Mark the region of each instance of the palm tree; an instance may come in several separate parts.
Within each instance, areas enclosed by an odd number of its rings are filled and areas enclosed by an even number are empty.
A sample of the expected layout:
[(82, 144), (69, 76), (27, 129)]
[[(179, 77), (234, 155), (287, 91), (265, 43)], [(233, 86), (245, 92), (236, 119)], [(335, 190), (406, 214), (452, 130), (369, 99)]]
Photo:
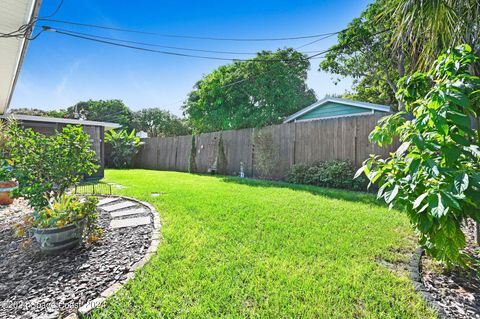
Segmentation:
[[(422, 70), (426, 70), (444, 49), (466, 43), (470, 45), (476, 55), (480, 55), (480, 0), (392, 0), (384, 2), (384, 9), (378, 18), (382, 20), (388, 20), (393, 27), (392, 45), (408, 53), (412, 63)], [(480, 66), (478, 63), (474, 68), (474, 74), (480, 75)]]

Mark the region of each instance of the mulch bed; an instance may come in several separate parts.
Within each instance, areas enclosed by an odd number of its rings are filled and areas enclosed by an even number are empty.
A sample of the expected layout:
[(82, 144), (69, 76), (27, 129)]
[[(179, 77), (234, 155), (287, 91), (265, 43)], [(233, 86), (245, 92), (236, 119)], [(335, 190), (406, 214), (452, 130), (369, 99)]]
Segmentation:
[[(424, 256), (422, 259), (422, 280), (426, 291), (431, 294), (435, 303), (444, 313), (444, 317), (449, 318), (466, 318), (471, 319), (476, 318), (480, 318), (480, 273), (472, 269), (466, 270), (459, 270), (457, 269), (447, 272), (434, 262), (428, 257)], [(477, 265), (480, 265), (480, 249), (475, 243), (474, 237), (475, 231), (475, 226), (473, 222), (469, 222), (464, 228), (468, 243), (466, 251), (469, 255), (475, 258)]]
[(60, 318), (74, 312), (77, 308), (99, 296), (101, 292), (116, 282), (120, 282), (124, 280), (130, 268), (144, 256), (150, 244), (153, 226), (148, 225), (131, 228), (109, 229), (110, 217), (108, 213), (100, 213), (99, 224), (104, 229), (104, 233), (100, 241), (94, 244), (83, 244), (79, 247), (56, 256), (48, 256), (41, 253), (36, 243), (22, 248), (24, 239), (15, 237), (12, 225), (20, 221), (30, 210), (24, 201), (20, 199), (15, 201), (13, 205), (0, 207), (0, 319), (17, 318)]

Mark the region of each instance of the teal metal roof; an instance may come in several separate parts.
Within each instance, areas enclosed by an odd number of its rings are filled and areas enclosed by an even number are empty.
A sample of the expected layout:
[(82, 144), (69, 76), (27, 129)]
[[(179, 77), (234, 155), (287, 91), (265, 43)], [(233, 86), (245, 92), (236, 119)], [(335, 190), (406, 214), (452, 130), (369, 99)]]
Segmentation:
[(350, 116), (375, 113), (375, 112), (386, 113), (390, 112), (390, 106), (369, 103), (337, 98), (326, 98), (321, 100), (320, 100), (286, 118), (283, 123), (286, 123), (296, 121), (305, 121), (326, 118)]

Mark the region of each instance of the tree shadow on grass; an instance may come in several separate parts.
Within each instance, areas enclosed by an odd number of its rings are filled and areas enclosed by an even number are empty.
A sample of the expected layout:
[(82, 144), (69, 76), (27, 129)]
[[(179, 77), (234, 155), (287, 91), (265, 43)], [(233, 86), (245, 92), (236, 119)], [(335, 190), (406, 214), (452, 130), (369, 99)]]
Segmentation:
[(296, 191), (308, 192), (314, 195), (316, 195), (341, 200), (360, 203), (382, 207), (387, 207), (386, 204), (376, 198), (375, 194), (371, 193), (344, 190), (340, 189), (326, 188), (308, 185), (294, 184), (281, 181), (262, 180), (258, 179), (234, 177), (228, 176), (214, 176), (227, 183), (233, 183), (250, 186), (251, 187), (258, 187), (287, 188)]

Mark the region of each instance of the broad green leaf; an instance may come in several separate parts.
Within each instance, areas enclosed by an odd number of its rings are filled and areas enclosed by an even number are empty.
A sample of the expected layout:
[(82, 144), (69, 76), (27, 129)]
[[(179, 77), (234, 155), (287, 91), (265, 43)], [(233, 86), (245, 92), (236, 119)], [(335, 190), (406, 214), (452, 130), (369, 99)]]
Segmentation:
[(467, 174), (463, 173), (462, 173), (456, 177), (454, 181), (454, 187), (457, 194), (462, 194), (468, 189), (469, 183), (469, 177)]
[(406, 151), (407, 151), (410, 145), (410, 142), (404, 142), (404, 144), (403, 142), (397, 150), (396, 153), (397, 157), (401, 157), (405, 152)]
[(451, 193), (444, 191), (440, 191), (440, 196), (445, 206), (448, 207), (453, 208), (457, 210), (461, 210), (461, 207), (458, 201)]
[(387, 204), (390, 204), (396, 197), (400, 189), (398, 185), (395, 185), (393, 189), (393, 190), (390, 191), (385, 193), (385, 200)]
[(448, 100), (452, 102), (465, 108), (466, 106), (467, 108), (469, 104), (469, 100), (468, 98), (463, 92), (456, 90), (451, 90), (447, 96), (446, 96)]
[(454, 142), (455, 142), (461, 145), (465, 146), (469, 146), (471, 145), (470, 141), (469, 141), (464, 137), (458, 134), (451, 134), (450, 136)]
[(363, 166), (359, 168), (356, 172), (354, 176), (354, 180), (355, 179), (362, 175), (365, 171), (365, 166)]
[(437, 164), (431, 159), (427, 159), (426, 162), (427, 166), (431, 169), (430, 170), (434, 176), (438, 176), (439, 174), (439, 170)]
[(417, 197), (418, 198), (414, 201), (413, 206), (414, 209), (418, 208), (422, 202), (428, 195), (428, 193), (424, 193)]
[(453, 122), (456, 125), (463, 128), (463, 127), (467, 127), (469, 128), (471, 124), (470, 118), (468, 115), (454, 111), (448, 111), (447, 114), (447, 118)]
[(432, 215), (438, 218), (442, 217), (447, 211), (445, 206), (442, 200), (440, 193), (439, 193), (435, 196), (433, 196), (429, 198), (429, 204), (431, 211)]

